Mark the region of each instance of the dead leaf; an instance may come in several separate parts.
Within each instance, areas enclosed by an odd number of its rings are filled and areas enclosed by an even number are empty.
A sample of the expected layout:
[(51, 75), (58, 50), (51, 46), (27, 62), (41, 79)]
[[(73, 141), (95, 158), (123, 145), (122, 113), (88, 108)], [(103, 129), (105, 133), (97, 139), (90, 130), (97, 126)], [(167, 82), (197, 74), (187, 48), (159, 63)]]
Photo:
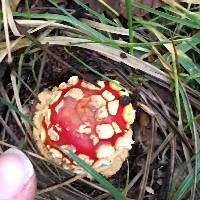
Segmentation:
[[(124, 2), (126, 1), (122, 0), (104, 0), (104, 2), (108, 4), (110, 6), (120, 14), (124, 16), (125, 17), (127, 17), (127, 13), (125, 4)], [(98, 12), (102, 12), (106, 11), (110, 16), (111, 14), (105, 6), (104, 6), (100, 3), (95, 0), (81, 0), (85, 3), (87, 3), (94, 9)], [(156, 8), (160, 6), (161, 4), (160, 0), (138, 0), (139, 2), (151, 7)], [(142, 9), (140, 9), (133, 6), (132, 10), (133, 14), (133, 15), (140, 16), (145, 16), (143, 15), (148, 14)]]
[(150, 146), (150, 142), (151, 142), (150, 138), (152, 129), (151, 124), (151, 118), (147, 113), (142, 110), (141, 111), (139, 114), (139, 119), (140, 135), (140, 139), (141, 139), (140, 143), (144, 145), (142, 146), (146, 149), (148, 149)]
[(20, 0), (9, 0), (9, 3), (11, 7), (12, 11), (15, 11), (17, 7), (20, 2)]

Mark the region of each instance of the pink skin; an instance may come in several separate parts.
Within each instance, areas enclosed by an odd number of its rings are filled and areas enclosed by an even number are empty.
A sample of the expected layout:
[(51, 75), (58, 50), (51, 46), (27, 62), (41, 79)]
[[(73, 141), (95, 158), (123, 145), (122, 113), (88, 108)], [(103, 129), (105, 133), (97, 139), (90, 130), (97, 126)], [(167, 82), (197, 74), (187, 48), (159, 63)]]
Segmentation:
[(35, 198), (37, 186), (35, 173), (32, 165), (30, 161), (26, 155), (21, 151), (15, 148), (11, 148), (0, 155), (0, 200), (34, 200)]

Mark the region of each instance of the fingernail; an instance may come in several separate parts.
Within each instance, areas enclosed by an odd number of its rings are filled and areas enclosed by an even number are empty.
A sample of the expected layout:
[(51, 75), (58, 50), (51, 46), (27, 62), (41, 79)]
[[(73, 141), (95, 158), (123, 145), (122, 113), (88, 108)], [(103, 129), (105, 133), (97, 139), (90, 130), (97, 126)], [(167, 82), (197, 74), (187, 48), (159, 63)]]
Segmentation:
[(0, 155), (0, 200), (7, 200), (16, 199), (14, 200), (26, 199), (30, 200), (34, 199), (34, 198), (36, 191), (36, 179), (33, 167), (30, 161), (26, 155), (21, 151), (15, 148), (11, 148), (6, 151)]

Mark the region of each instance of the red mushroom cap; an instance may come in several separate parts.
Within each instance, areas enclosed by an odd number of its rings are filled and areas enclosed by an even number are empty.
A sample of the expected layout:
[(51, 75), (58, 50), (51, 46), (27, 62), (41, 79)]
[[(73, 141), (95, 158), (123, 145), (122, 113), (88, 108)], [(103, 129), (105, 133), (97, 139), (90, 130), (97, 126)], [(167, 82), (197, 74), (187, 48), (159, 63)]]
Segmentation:
[(75, 153), (96, 170), (106, 176), (110, 176), (116, 173), (120, 168), (123, 162), (128, 155), (128, 151), (133, 143), (132, 138), (132, 132), (129, 125), (134, 122), (135, 113), (131, 104), (125, 105), (121, 104), (119, 100), (120, 96), (124, 95), (128, 95), (128, 93), (123, 91), (113, 83), (105, 81), (98, 81), (98, 87), (92, 84), (80, 79), (75, 75), (68, 80), (68, 83), (61, 83), (58, 87), (54, 87), (52, 91), (45, 90), (38, 95), (40, 103), (36, 105), (36, 111), (34, 117), (34, 121), (37, 128), (34, 128), (33, 135), (37, 143), (39, 148), (43, 155), (53, 160), (64, 167), (73, 169), (77, 173), (86, 173), (78, 165), (58, 150), (55, 146), (59, 146)]

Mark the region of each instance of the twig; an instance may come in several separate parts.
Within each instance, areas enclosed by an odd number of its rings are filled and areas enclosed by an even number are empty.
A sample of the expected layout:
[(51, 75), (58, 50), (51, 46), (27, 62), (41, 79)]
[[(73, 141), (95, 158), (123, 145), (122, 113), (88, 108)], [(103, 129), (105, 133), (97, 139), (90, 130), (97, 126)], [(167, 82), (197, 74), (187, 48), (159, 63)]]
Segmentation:
[(169, 157), (171, 157), (170, 162), (170, 171), (169, 182), (168, 180), (169, 184), (168, 183), (169, 187), (168, 185), (167, 197), (169, 198), (171, 186), (172, 186), (173, 176), (174, 174), (175, 162), (176, 146), (176, 139), (174, 136), (171, 141), (171, 153), (170, 151), (171, 156)]
[(38, 94), (39, 88), (42, 80), (42, 76), (44, 71), (44, 69), (46, 62), (47, 55), (48, 54), (44, 53), (41, 63), (41, 64), (38, 77), (36, 88), (35, 87), (36, 94)]
[(138, 200), (143, 200), (144, 198), (145, 193), (148, 179), (148, 177), (150, 170), (151, 159), (152, 157), (154, 146), (154, 141), (155, 125), (155, 117), (152, 117), (152, 123), (151, 140), (151, 144), (149, 148), (146, 160), (146, 163), (144, 169), (144, 173), (140, 186), (140, 191), (139, 195)]
[(81, 175), (76, 175), (76, 176), (64, 182), (51, 186), (45, 189), (43, 189), (37, 192), (37, 195), (49, 192), (53, 190), (55, 190), (61, 187), (68, 185), (73, 182), (81, 178), (83, 176)]
[(0, 0), (2, 1), (2, 5), (3, 17), (4, 27), (6, 42), (7, 49), (8, 55), (8, 63), (11, 63), (12, 61), (11, 51), (10, 44), (9, 34), (8, 25), (7, 13), (6, 4), (6, 0)]
[(12, 139), (14, 140), (17, 145), (19, 142), (18, 138), (16, 136), (9, 127), (1, 116), (0, 117), (0, 122), (3, 126)]
[(38, 102), (39, 100), (36, 93), (35, 93), (25, 81), (13, 70), (12, 72), (13, 74), (14, 75), (19, 79), (22, 84), (24, 84), (24, 85), (31, 93)]
[(149, 103), (156, 109), (167, 122), (175, 132), (182, 140), (183, 142), (187, 147), (191, 154), (192, 152), (193, 154), (193, 150), (185, 135), (186, 134), (182, 134), (171, 121), (169, 117), (167, 117), (165, 113), (161, 110), (161, 108), (157, 105), (150, 99), (148, 99)]
[[(171, 149), (171, 154), (170, 165), (169, 176), (167, 180), (166, 179), (165, 189), (166, 193), (164, 194), (162, 194), (163, 199), (167, 199), (169, 196), (170, 190), (172, 183), (174, 171), (175, 162), (176, 146), (176, 138), (172, 132), (171, 128), (170, 130), (170, 134), (168, 134), (173, 136), (170, 141)], [(155, 96), (159, 102), (163, 109), (163, 110), (167, 116), (168, 117), (170, 118), (170, 115), (164, 103), (160, 97), (158, 95), (154, 89), (147, 84), (146, 85), (148, 88)], [(165, 136), (167, 136), (167, 132), (166, 134), (164, 129), (163, 131), (163, 127), (159, 122), (159, 120), (157, 120), (160, 127), (165, 134)]]
[(91, 186), (97, 189), (105, 192), (108, 193), (108, 191), (102, 187), (97, 184), (90, 182), (92, 181), (88, 181), (86, 180), (81, 178), (80, 180), (85, 183), (86, 183)]

